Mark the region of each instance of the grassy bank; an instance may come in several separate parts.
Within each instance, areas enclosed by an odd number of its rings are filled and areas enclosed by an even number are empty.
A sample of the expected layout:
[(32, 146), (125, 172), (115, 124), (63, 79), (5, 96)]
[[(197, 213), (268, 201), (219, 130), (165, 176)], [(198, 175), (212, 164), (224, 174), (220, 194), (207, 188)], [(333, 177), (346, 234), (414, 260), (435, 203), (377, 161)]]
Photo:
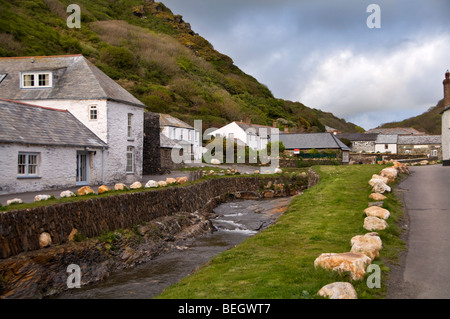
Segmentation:
[[(340, 275), (335, 272), (314, 268), (313, 262), (321, 253), (332, 252), (346, 252), (350, 250), (350, 237), (369, 232), (363, 228), (364, 211), (369, 201), (368, 197), (371, 192), (368, 182), (373, 174), (378, 173), (384, 167), (376, 165), (356, 165), (354, 166), (319, 166), (314, 168), (321, 176), (320, 183), (292, 201), (288, 210), (275, 225), (252, 237), (236, 247), (217, 256), (192, 275), (164, 291), (158, 298), (212, 298), (216, 299), (225, 298), (317, 298), (316, 292), (324, 285), (337, 281), (351, 281), (348, 274)], [(368, 289), (365, 279), (353, 283), (359, 298), (381, 298), (385, 295), (389, 269), (385, 262), (395, 262), (397, 253), (404, 247), (404, 243), (398, 238), (399, 232), (396, 223), (403, 213), (401, 205), (393, 194), (387, 194), (388, 198), (385, 202), (385, 208), (390, 209), (389, 228), (379, 232), (384, 247), (380, 254), (380, 258), (375, 259), (373, 263), (380, 265), (382, 272), (382, 287), (378, 289)]]

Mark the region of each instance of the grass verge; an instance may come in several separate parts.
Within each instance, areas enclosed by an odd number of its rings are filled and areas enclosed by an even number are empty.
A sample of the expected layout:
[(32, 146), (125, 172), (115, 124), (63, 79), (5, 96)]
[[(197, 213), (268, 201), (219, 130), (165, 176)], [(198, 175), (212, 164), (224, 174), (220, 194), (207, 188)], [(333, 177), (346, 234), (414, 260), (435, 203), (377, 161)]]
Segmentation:
[[(218, 255), (193, 274), (165, 290), (158, 298), (171, 298), (188, 299), (197, 298), (226, 299), (233, 298), (256, 299), (260, 298), (273, 299), (301, 299), (318, 298), (317, 293), (324, 285), (337, 281), (351, 281), (349, 274), (340, 275), (335, 272), (314, 268), (313, 262), (321, 253), (346, 252), (350, 250), (350, 240), (353, 236), (368, 233), (363, 227), (364, 214), (363, 210), (367, 208), (371, 191), (368, 182), (373, 174), (377, 174), (385, 166), (371, 165), (357, 165), (353, 166), (318, 166), (314, 167), (321, 177), (320, 183), (292, 200), (289, 209), (275, 224), (258, 234), (248, 239), (236, 247)], [(368, 288), (366, 282), (367, 275), (363, 280), (352, 282), (360, 298), (381, 298), (385, 296), (389, 270), (387, 263), (395, 263), (398, 252), (405, 247), (399, 237), (400, 231), (396, 224), (403, 214), (401, 203), (392, 194), (388, 194), (384, 207), (390, 210), (389, 228), (379, 233), (384, 245), (379, 257), (372, 263), (379, 264), (382, 273), (381, 288)]]

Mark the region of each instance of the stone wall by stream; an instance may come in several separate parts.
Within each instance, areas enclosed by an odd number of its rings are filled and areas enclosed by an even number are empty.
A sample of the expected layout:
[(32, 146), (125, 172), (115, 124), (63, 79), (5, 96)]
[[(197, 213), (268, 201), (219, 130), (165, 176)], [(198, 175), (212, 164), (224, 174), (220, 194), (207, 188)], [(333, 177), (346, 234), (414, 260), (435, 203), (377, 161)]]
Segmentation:
[[(4, 213), (0, 214), (0, 255), (4, 259), (0, 261), (0, 298), (37, 298), (54, 294), (67, 288), (66, 283), (67, 276), (66, 268), (70, 263), (82, 264), (83, 284), (100, 280), (108, 276), (111, 272), (130, 267), (155, 257), (168, 249), (176, 247), (178, 241), (194, 237), (213, 229), (208, 217), (215, 207), (229, 198), (228, 193), (234, 198), (248, 198), (289, 196), (311, 185), (305, 175), (286, 175), (276, 177), (240, 177), (211, 179), (188, 186), (167, 188), (84, 200)], [(69, 242), (68, 237), (74, 228), (89, 239), (119, 229), (128, 229), (127, 235), (114, 242), (90, 240), (79, 243)], [(45, 231), (51, 235), (53, 244), (50, 248), (39, 249), (39, 235)]]

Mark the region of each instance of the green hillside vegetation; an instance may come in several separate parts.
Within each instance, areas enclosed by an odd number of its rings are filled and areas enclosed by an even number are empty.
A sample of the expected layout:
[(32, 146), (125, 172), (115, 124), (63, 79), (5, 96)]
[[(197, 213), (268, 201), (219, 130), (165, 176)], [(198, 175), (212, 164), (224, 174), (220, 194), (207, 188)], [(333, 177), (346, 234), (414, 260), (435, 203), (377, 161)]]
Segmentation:
[(442, 115), (440, 114), (444, 109), (444, 104), (442, 99), (436, 106), (430, 108), (422, 114), (399, 122), (392, 122), (381, 125), (382, 128), (405, 127), (411, 127), (416, 129), (427, 134), (434, 135), (440, 135), (441, 131)]
[(163, 4), (148, 0), (76, 0), (82, 11), (80, 29), (69, 29), (65, 23), (69, 14), (65, 10), (72, 0), (56, 0), (12, 1), (0, 0), (0, 56), (29, 56), (82, 54), (112, 78), (146, 104), (149, 111), (169, 113), (191, 124), (195, 118), (203, 120), (204, 128), (223, 125), (232, 121), (245, 119), (248, 115), (255, 124), (272, 125), (273, 120), (278, 120), (280, 129), (287, 125), (293, 130), (304, 132), (323, 132), (326, 125), (345, 132), (354, 132), (363, 129), (329, 113), (307, 107), (300, 103), (275, 98), (268, 88), (236, 67), (231, 58), (216, 51), (210, 43), (192, 30), (180, 15), (175, 15)]

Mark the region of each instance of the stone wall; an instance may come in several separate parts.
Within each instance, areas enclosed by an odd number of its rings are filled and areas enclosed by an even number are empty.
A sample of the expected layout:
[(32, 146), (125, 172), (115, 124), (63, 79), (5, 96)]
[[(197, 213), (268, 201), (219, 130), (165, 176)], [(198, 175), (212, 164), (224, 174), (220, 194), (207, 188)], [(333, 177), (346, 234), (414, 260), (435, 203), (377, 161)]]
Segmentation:
[(144, 125), (143, 160), (143, 174), (153, 174), (162, 172), (161, 171), (160, 140), (160, 130), (159, 115), (155, 113), (145, 112), (144, 115)]
[(129, 228), (162, 216), (170, 216), (178, 212), (192, 213), (202, 209), (216, 197), (223, 194), (244, 191), (258, 191), (264, 183), (268, 182), (285, 184), (298, 185), (302, 183), (306, 188), (307, 182), (306, 178), (287, 176), (274, 177), (240, 177), (213, 179), (185, 187), (170, 187), (162, 189), (132, 193), (125, 193), (120, 195), (89, 199), (34, 208), (0, 213), (0, 258), (7, 258), (25, 252), (39, 249), (39, 235), (45, 231), (51, 235), (52, 243), (57, 245), (67, 243), (69, 234), (75, 229), (80, 233), (88, 237), (95, 237), (107, 231)]

